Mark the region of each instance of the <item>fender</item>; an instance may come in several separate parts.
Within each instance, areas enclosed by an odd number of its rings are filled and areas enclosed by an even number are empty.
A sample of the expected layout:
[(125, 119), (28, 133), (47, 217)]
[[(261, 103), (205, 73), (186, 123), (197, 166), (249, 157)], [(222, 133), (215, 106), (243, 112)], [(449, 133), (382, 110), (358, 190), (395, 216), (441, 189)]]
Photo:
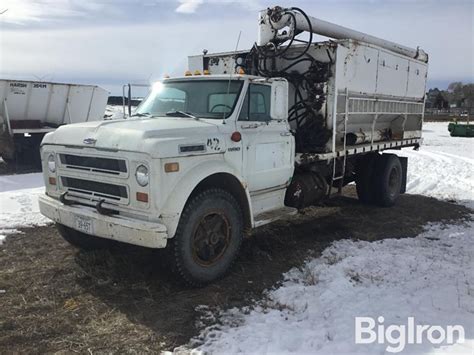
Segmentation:
[[(206, 178), (217, 173), (226, 173), (231, 175), (239, 181), (244, 189), (249, 210), (252, 212), (250, 195), (246, 184), (233, 168), (227, 164), (221, 159), (205, 160), (188, 170), (178, 181), (174, 188), (168, 196), (161, 209), (160, 218), (167, 227), (168, 234), (168, 238), (174, 237), (181, 214), (189, 197), (196, 187)], [(251, 223), (253, 226), (253, 216), (250, 212)]]

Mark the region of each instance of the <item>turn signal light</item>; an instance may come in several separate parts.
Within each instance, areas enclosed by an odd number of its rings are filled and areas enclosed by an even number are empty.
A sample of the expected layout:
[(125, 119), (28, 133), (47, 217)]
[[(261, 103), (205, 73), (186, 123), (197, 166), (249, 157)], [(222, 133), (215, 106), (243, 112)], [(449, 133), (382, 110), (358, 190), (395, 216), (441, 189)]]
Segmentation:
[(171, 172), (175, 172), (179, 171), (179, 163), (175, 162), (171, 162), (173, 163), (166, 163), (164, 166), (164, 168), (165, 172), (169, 173)]
[(141, 192), (137, 192), (136, 195), (136, 200), (138, 201), (147, 203), (148, 201), (148, 194), (146, 193)]
[(48, 181), (50, 185), (56, 185), (56, 178), (54, 177), (49, 177)]
[(245, 74), (245, 71), (241, 66), (238, 71), (238, 74), (242, 74), (241, 75)]

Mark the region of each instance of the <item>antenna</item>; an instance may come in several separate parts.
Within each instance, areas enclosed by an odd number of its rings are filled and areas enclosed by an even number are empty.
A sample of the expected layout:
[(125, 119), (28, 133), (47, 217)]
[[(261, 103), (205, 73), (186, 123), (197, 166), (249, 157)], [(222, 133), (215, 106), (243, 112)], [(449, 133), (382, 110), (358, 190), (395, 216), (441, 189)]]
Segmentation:
[[(227, 89), (226, 100), (228, 96), (230, 91), (230, 86), (233, 73), (232, 69), (229, 74), (229, 79)], [(238, 47), (240, 41), (242, 30), (240, 30), (239, 33), (236, 44), (234, 52), (234, 57), (237, 53)], [(226, 112), (223, 112), (223, 124), (225, 124), (225, 116)]]

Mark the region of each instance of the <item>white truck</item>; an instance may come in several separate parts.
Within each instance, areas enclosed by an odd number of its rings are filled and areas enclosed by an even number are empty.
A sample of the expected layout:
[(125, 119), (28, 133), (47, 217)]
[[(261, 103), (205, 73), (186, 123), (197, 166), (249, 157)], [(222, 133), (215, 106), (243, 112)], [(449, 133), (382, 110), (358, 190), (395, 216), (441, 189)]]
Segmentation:
[[(41, 150), (46, 192), (40, 199), (41, 213), (55, 221), (63, 237), (73, 245), (83, 248), (106, 247), (112, 240), (153, 248), (166, 248), (169, 265), (188, 285), (200, 286), (222, 277), (235, 260), (243, 238), (251, 229), (294, 214), (301, 208), (314, 205), (339, 192), (344, 185), (355, 181), (359, 198), (364, 203), (390, 207), (405, 189), (407, 161), (392, 154), (380, 154), (385, 150), (420, 146), (428, 57), (421, 49), (412, 49), (309, 17), (300, 9), (275, 7), (260, 12), (260, 38), (251, 50), (216, 54), (203, 54), (189, 58), (189, 72), (183, 77), (169, 78), (155, 84), (150, 94), (136, 110), (135, 117), (125, 120), (86, 123), (64, 126), (45, 136)], [(312, 33), (320, 33), (336, 40), (326, 42), (312, 43)], [(308, 42), (295, 44), (301, 31), (309, 32)]]
[(103, 120), (109, 92), (99, 86), (36, 81), (28, 81), (0, 79), (0, 155), (6, 163), (26, 162), (40, 165), (40, 158), (39, 154), (41, 141), (46, 133), (54, 131), (57, 127), (67, 124), (90, 121)]

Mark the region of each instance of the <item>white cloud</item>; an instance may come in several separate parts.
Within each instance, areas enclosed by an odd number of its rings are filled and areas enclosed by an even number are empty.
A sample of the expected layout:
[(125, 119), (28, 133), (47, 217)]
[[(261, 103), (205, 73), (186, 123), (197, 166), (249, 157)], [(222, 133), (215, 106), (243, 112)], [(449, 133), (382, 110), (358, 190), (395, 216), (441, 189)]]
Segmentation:
[(205, 3), (215, 5), (237, 5), (247, 10), (256, 11), (263, 9), (265, 6), (261, 4), (260, 0), (177, 0), (180, 4), (175, 11), (179, 13), (185, 13), (189, 14), (191, 13), (195, 13), (200, 6)]
[(91, 13), (103, 10), (107, 4), (108, 0), (1, 0), (0, 5), (0, 12), (8, 10), (1, 15), (0, 20), (8, 24), (25, 25), (31, 22), (41, 22), (61, 19), (66, 20), (72, 18), (76, 18), (87, 15)]
[(38, 0), (34, 1), (30, 0), (2, 0), (1, 5), (1, 9), (8, 9), (1, 17), (1, 20), (7, 23), (22, 25), (28, 22), (34, 21), (37, 22), (50, 18), (77, 16), (81, 14), (81, 12), (73, 8), (73, 2), (65, 0)]
[(202, 0), (177, 0), (181, 3), (180, 4), (176, 9), (175, 11), (179, 13), (188, 13), (186, 14), (194, 13), (197, 9), (204, 1)]

